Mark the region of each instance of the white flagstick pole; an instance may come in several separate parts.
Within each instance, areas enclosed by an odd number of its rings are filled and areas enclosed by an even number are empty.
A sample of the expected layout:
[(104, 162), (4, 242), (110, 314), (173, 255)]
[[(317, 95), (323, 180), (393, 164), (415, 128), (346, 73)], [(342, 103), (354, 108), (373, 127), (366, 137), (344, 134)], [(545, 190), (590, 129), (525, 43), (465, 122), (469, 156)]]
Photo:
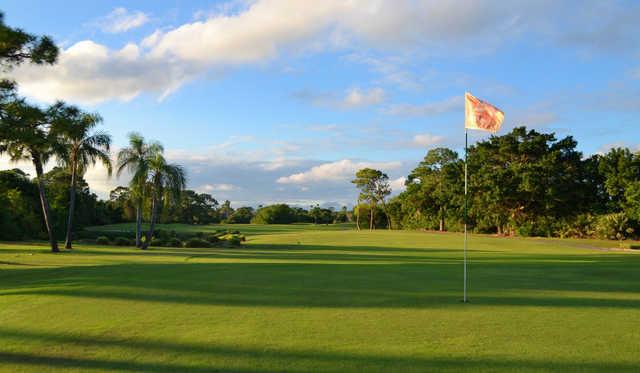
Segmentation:
[(468, 131), (465, 125), (465, 163), (464, 168), (465, 176), (464, 207), (464, 287), (463, 303), (467, 303), (467, 247), (468, 237), (467, 229), (468, 213), (467, 209), (468, 183), (467, 157), (468, 149)]

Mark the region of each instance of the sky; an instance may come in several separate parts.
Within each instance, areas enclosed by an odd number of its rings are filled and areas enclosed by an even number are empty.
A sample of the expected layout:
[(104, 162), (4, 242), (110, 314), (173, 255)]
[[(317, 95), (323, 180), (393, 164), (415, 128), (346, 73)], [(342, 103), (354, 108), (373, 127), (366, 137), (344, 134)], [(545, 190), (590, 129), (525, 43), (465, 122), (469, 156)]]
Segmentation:
[[(585, 157), (620, 145), (640, 150), (640, 128), (635, 116), (640, 110), (640, 1), (550, 1), (354, 0), (108, 1), (4, 0), (0, 6), (8, 25), (51, 36), (62, 50), (58, 63), (50, 67), (23, 65), (8, 74), (18, 82), (20, 93), (35, 103), (45, 105), (59, 99), (103, 115), (103, 128), (113, 136), (115, 151), (127, 145), (127, 134), (136, 131), (165, 145), (167, 159), (187, 167), (190, 189), (212, 194), (218, 201), (230, 200), (235, 207), (284, 202), (304, 206), (318, 203), (325, 206), (353, 205), (357, 193), (350, 181), (358, 168), (373, 167), (388, 173), (395, 193), (402, 190), (404, 178), (432, 147), (446, 146), (463, 152), (464, 91), (470, 92), (504, 110), (505, 120), (501, 134), (518, 125), (576, 138)], [(89, 170), (86, 176), (92, 190), (104, 199), (115, 186), (128, 183), (128, 176), (108, 178), (100, 167)], [(483, 133), (471, 133), (471, 143), (489, 137)], [(2, 157), (0, 169), (16, 167)]]

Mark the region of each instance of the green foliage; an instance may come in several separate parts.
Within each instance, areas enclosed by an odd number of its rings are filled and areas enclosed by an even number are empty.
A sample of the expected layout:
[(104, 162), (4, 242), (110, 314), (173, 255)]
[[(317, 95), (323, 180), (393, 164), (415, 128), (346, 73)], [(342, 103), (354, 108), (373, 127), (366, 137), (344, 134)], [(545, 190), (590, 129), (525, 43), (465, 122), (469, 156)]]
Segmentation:
[[(376, 221), (375, 213), (378, 209), (378, 204), (381, 204), (383, 213), (386, 209), (385, 199), (391, 194), (391, 190), (388, 176), (381, 171), (367, 168), (356, 171), (356, 177), (352, 182), (360, 191), (358, 199), (358, 205), (362, 202), (367, 202), (369, 206), (368, 210), (369, 214), (368, 225), (370, 229), (375, 229), (378, 225)], [(358, 208), (359, 212), (355, 214), (357, 222), (358, 229), (360, 229), (360, 222), (362, 214), (362, 209)], [(387, 226), (390, 230), (392, 224), (385, 213), (385, 218), (387, 218)]]
[(47, 36), (37, 36), (26, 32), (21, 29), (7, 26), (4, 22), (4, 14), (0, 11), (0, 69), (6, 69), (20, 64), (25, 61), (37, 64), (51, 64), (56, 62), (59, 52), (57, 47), (51, 38)]
[(96, 244), (103, 245), (108, 245), (111, 243), (108, 237), (104, 236), (99, 236), (96, 240)]
[[(469, 227), (476, 232), (529, 236), (592, 237), (596, 232), (596, 217), (605, 214), (625, 212), (633, 229), (640, 221), (640, 155), (631, 153), (628, 149), (613, 149), (608, 153), (583, 159), (572, 136), (557, 139), (554, 134), (546, 134), (520, 127), (502, 136), (493, 136), (470, 147), (468, 156), (469, 180)], [(441, 148), (431, 150), (407, 178), (405, 191), (390, 201), (388, 210), (394, 228), (419, 229), (461, 230), (463, 225), (464, 163), (454, 151)], [(628, 237), (633, 237), (632, 233), (624, 233)]]
[(182, 241), (178, 238), (177, 237), (173, 237), (166, 240), (166, 246), (169, 247), (182, 247), (183, 245)]
[[(225, 223), (232, 224), (249, 224), (253, 218), (255, 213), (253, 207), (240, 207), (234, 211), (226, 220), (225, 218)], [(222, 215), (225, 211), (221, 211), (220, 214)]]
[(190, 248), (207, 248), (211, 247), (211, 243), (206, 240), (199, 238), (191, 238), (184, 243), (185, 247)]
[(119, 236), (114, 239), (113, 243), (118, 246), (130, 246), (134, 244), (134, 242), (132, 242), (132, 240), (126, 237)]
[(159, 247), (166, 246), (166, 244), (162, 239), (154, 237), (150, 242), (150, 246), (155, 247)]
[(274, 205), (267, 206), (258, 209), (251, 223), (256, 224), (288, 224), (293, 223), (298, 221), (296, 214), (296, 211), (286, 204), (276, 204)]
[(623, 213), (612, 213), (600, 217), (597, 222), (596, 231), (599, 237), (605, 239), (618, 240), (622, 246), (622, 241), (630, 237), (634, 232), (634, 228), (630, 224), (628, 217)]

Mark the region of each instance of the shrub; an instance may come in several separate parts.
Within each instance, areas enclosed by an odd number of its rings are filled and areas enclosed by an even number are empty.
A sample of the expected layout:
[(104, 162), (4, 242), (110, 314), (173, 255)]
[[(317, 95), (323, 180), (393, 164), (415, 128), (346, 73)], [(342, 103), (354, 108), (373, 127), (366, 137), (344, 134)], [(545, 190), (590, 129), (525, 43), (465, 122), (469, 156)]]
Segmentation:
[(632, 244), (628, 247), (632, 250), (640, 250), (640, 244)]
[(129, 239), (125, 237), (116, 237), (114, 240), (114, 244), (118, 246), (128, 246), (133, 245), (130, 239)]
[(211, 234), (207, 236), (206, 239), (209, 243), (214, 244), (218, 243), (220, 240), (220, 238), (215, 234)]
[(110, 243), (110, 241), (108, 237), (104, 236), (98, 236), (96, 240), (96, 244), (103, 245), (109, 245)]
[(232, 236), (227, 240), (229, 246), (234, 247), (240, 247), (242, 241), (240, 237), (236, 235)]
[(166, 244), (167, 247), (182, 247), (182, 241), (176, 237), (175, 237), (168, 239), (165, 244)]
[(208, 241), (198, 238), (191, 238), (185, 242), (185, 247), (192, 248), (207, 248), (211, 246), (211, 245)]
[(162, 239), (158, 238), (153, 238), (150, 243), (150, 246), (159, 247), (165, 246), (165, 242)]
[(622, 247), (622, 241), (626, 239), (633, 234), (634, 230), (630, 225), (628, 217), (623, 213), (612, 213), (600, 217), (597, 222), (596, 230), (600, 238), (618, 240)]

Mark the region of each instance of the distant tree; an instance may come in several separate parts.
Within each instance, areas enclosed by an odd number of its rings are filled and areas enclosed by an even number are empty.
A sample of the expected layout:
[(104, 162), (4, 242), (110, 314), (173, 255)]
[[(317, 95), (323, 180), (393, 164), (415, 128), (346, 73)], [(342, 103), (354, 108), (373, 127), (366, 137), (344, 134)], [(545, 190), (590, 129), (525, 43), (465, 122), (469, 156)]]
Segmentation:
[(527, 234), (542, 234), (541, 230), (548, 230), (543, 234), (551, 234), (548, 224), (535, 221), (540, 217), (557, 220), (580, 213), (585, 207), (587, 189), (583, 171), (582, 154), (575, 149), (577, 144), (570, 136), (557, 141), (554, 134), (544, 134), (521, 126), (502, 136), (493, 136), (488, 140), (479, 142), (469, 149), (470, 192), (472, 199), (471, 211), (477, 222), (486, 227), (495, 227), (498, 233), (515, 233), (516, 227), (528, 225)]
[(369, 203), (370, 226), (370, 230), (375, 229), (374, 218), (375, 220), (375, 212), (378, 202), (384, 203), (384, 198), (390, 194), (390, 189), (387, 175), (380, 171), (369, 168), (365, 168), (356, 172), (356, 178), (352, 181), (360, 191), (359, 197), (359, 201), (365, 201)]
[(640, 180), (640, 156), (634, 155), (628, 148), (614, 148), (607, 153), (599, 157), (598, 169), (604, 180), (604, 187), (607, 194), (607, 200), (609, 211), (618, 212), (622, 210), (625, 202), (625, 194), (630, 184)]
[(450, 209), (455, 208), (460, 202), (460, 197), (463, 191), (461, 187), (462, 183), (462, 170), (463, 165), (456, 152), (446, 148), (436, 148), (428, 151), (422, 162), (409, 175), (407, 179), (407, 185), (409, 190), (413, 193), (417, 193), (419, 198), (424, 198), (428, 199), (422, 208), (430, 210), (432, 214), (438, 217), (440, 231), (446, 231), (446, 218)]
[(220, 218), (222, 221), (226, 221), (234, 212), (234, 210), (231, 206), (231, 202), (229, 200), (225, 200), (219, 209)]
[(65, 249), (72, 249), (72, 231), (74, 211), (76, 202), (76, 185), (78, 176), (83, 176), (89, 167), (99, 162), (105, 167), (110, 177), (112, 170), (110, 155), (111, 136), (106, 133), (99, 131), (92, 131), (103, 119), (97, 114), (84, 113), (76, 107), (58, 103), (54, 109), (60, 113), (53, 125), (53, 129), (59, 136), (58, 150), (57, 155), (60, 163), (68, 169), (71, 176), (70, 186), (69, 207), (67, 222)]
[(136, 246), (141, 248), (142, 216), (143, 203), (147, 192), (147, 182), (151, 166), (150, 163), (157, 155), (163, 152), (163, 146), (156, 142), (147, 143), (143, 137), (137, 133), (131, 133), (129, 136), (129, 146), (120, 150), (118, 154), (117, 165), (117, 174), (118, 176), (125, 170), (132, 174), (130, 185), (131, 196), (135, 202), (136, 208)]
[(22, 170), (18, 169), (0, 171), (0, 239), (5, 240), (14, 240), (38, 237), (42, 229), (42, 225), (40, 215), (38, 197), (39, 196), (37, 187)]
[(115, 209), (120, 209), (122, 212), (122, 218), (127, 221), (135, 221), (136, 217), (136, 205), (132, 196), (131, 190), (127, 187), (122, 186), (118, 186), (110, 192), (109, 197), (109, 202), (113, 205)]
[(257, 210), (252, 222), (256, 224), (288, 224), (296, 222), (296, 215), (294, 210), (289, 205), (285, 204), (275, 204), (260, 208)]
[(169, 164), (159, 151), (149, 160), (148, 164), (149, 178), (151, 186), (151, 196), (152, 208), (150, 226), (146, 239), (141, 248), (146, 249), (150, 244), (158, 214), (159, 205), (164, 202), (167, 203), (178, 201), (181, 193), (186, 188), (186, 173), (182, 166), (174, 164)]
[(240, 207), (234, 211), (232, 215), (228, 218), (226, 222), (232, 224), (249, 224), (254, 216), (254, 209), (251, 207)]
[(315, 225), (316, 224), (317, 225), (320, 219), (322, 214), (322, 210), (318, 204), (310, 206), (309, 214), (312, 218)]

